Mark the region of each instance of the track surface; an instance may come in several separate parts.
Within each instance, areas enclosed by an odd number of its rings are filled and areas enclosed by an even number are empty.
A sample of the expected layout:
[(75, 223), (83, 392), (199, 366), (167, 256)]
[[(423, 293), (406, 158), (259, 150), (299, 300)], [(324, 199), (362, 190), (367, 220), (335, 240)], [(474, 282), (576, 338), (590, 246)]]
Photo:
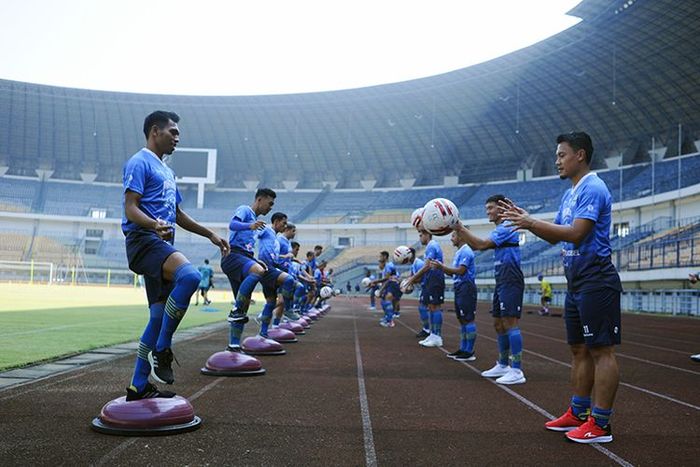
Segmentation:
[(366, 300), (337, 297), (331, 302), (332, 310), (295, 344), (286, 344), (287, 356), (260, 357), (267, 372), (266, 376), (243, 378), (214, 378), (198, 374), (207, 357), (225, 345), (226, 334), (224, 330), (175, 345), (175, 352), (183, 367), (175, 367), (177, 381), (173, 389), (190, 400), (203, 421), (202, 429), (191, 433), (165, 437), (132, 438), (102, 435), (91, 431), (88, 424), (106, 402), (120, 395), (131, 374), (133, 355), (0, 392), (0, 464), (7, 465), (567, 465), (698, 465), (700, 430), (700, 365), (690, 362), (689, 355), (700, 351), (700, 319), (623, 315), (623, 344), (617, 349), (622, 374), (613, 419), (614, 442), (602, 446), (567, 443), (563, 434), (544, 431), (543, 422), (565, 410), (570, 393), (568, 382), (569, 360), (562, 319), (525, 314), (521, 323), (525, 351), (523, 363), (528, 383), (504, 388), (479, 376), (478, 371), (492, 367), (497, 355), (494, 332), (484, 304), (478, 313), (477, 361), (463, 365), (443, 356), (458, 345), (457, 319), (446, 312), (444, 330), (445, 349), (420, 349), (414, 336), (419, 321), (414, 303), (405, 302), (397, 326), (388, 330), (377, 325), (381, 314), (366, 310)]

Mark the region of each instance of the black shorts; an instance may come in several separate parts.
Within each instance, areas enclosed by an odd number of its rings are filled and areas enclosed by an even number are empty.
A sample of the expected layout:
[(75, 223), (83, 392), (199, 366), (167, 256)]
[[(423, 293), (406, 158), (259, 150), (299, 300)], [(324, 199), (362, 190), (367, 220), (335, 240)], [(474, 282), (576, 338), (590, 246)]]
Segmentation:
[(422, 284), (421, 299), (421, 303), (425, 305), (442, 305), (444, 302), (445, 285), (444, 276), (431, 275), (426, 282)]
[(544, 296), (543, 298), (542, 296), (542, 300), (546, 303), (551, 303), (552, 301), (552, 297), (548, 296)]
[(154, 303), (165, 302), (173, 289), (174, 283), (163, 278), (162, 267), (168, 257), (177, 251), (172, 245), (158, 236), (155, 232), (141, 230), (128, 232), (125, 239), (126, 253), (130, 269), (137, 274), (143, 275), (149, 307)]
[[(253, 265), (260, 264), (254, 257), (241, 250), (232, 250), (228, 255), (221, 260), (221, 264), (222, 270), (226, 275), (229, 280), (234, 296), (238, 294), (238, 290), (242, 282), (248, 274)], [(282, 272), (274, 268), (268, 268), (259, 281), (263, 286), (263, 291), (266, 297), (270, 294), (271, 296), (276, 294), (276, 279)]]
[(491, 313), (495, 318), (512, 317), (520, 318), (521, 316), (524, 290), (524, 286), (516, 283), (514, 284), (506, 284), (497, 286), (494, 292)]
[(570, 292), (566, 294), (564, 315), (567, 333), (567, 343), (572, 344), (580, 344), (585, 343), (587, 347), (596, 347), (616, 345), (621, 344), (621, 321), (620, 292), (609, 287), (595, 290), (574, 293)]
[(460, 282), (455, 285), (454, 297), (455, 305), (455, 312), (458, 320), (463, 321), (470, 322), (475, 319), (475, 315), (477, 300), (477, 290), (475, 284), (471, 282)]
[(391, 293), (393, 296), (393, 300), (400, 300), (403, 294), (400, 289), (400, 284), (394, 281), (389, 280), (385, 288), (384, 289), (383, 294), (381, 298), (385, 298), (388, 293)]

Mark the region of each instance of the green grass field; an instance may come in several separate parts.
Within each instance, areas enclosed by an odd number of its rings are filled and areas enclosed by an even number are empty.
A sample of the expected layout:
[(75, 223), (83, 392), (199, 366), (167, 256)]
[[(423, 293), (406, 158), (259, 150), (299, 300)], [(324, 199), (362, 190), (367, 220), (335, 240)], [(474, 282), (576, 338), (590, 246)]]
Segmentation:
[[(125, 342), (138, 340), (148, 320), (148, 311), (144, 290), (127, 287), (101, 287), (13, 284), (0, 284), (0, 345), (0, 370), (16, 367)], [(199, 308), (191, 305), (179, 329), (225, 320), (230, 307), (231, 293), (212, 291), (209, 298), (214, 301), (210, 307), (220, 310), (215, 312), (202, 312), (201, 300)], [(251, 306), (250, 313), (258, 312), (260, 305)], [(255, 294), (254, 298), (258, 304), (262, 302), (262, 297)]]

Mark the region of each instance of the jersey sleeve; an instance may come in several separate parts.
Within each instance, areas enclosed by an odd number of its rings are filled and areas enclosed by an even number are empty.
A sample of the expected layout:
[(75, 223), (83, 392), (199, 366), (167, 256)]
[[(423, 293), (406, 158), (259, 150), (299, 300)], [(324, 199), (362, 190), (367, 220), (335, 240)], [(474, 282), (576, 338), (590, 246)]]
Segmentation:
[(123, 183), (124, 191), (132, 191), (141, 195), (143, 195), (144, 191), (146, 176), (146, 164), (144, 160), (133, 156), (127, 163), (125, 167)]
[(176, 205), (180, 205), (182, 202), (182, 197), (178, 189), (176, 187)]
[(584, 187), (576, 203), (575, 211), (573, 214), (573, 218), (581, 218), (596, 221), (599, 217), (601, 210), (605, 203), (605, 193), (593, 186), (588, 186)]
[(502, 224), (497, 225), (495, 229), (491, 233), (489, 237), (497, 247), (507, 242), (508, 238), (512, 233)]

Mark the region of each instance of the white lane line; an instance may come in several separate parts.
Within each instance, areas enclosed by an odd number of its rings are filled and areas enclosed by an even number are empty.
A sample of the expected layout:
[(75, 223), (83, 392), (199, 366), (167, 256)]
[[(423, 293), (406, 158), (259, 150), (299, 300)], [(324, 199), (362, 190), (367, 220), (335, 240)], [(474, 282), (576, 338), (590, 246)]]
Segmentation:
[(377, 461), (370, 416), (365, 384), (362, 360), (356, 322), (353, 320), (356, 359), (357, 365), (357, 375), (361, 413), (363, 428), (365, 455), (366, 466), (377, 467)]
[[(619, 357), (637, 361), (652, 365), (696, 375), (700, 375), (700, 372), (687, 369), (644, 359), (619, 352), (616, 352), (615, 355)], [(521, 333), (525, 335), (529, 335), (548, 340), (556, 342), (561, 343), (568, 346), (568, 343), (564, 340), (528, 331), (523, 331), (521, 328)]]
[[(695, 405), (684, 401), (679, 400), (667, 395), (649, 390), (632, 384), (620, 381), (618, 385), (627, 387), (644, 393), (653, 396), (690, 408), (697, 410), (700, 410), (700, 406)], [(564, 362), (555, 359), (531, 350), (523, 349), (524, 353), (530, 354), (559, 365), (571, 368), (571, 364)], [(497, 342), (497, 340), (487, 336), (479, 335), (479, 337), (484, 338), (493, 342)], [(448, 327), (458, 328), (453, 325), (447, 324)]]
[[(506, 386), (498, 384), (493, 379), (483, 378), (500, 389), (504, 391), (518, 400), (529, 408), (539, 413), (550, 420), (557, 418), (533, 402)], [(595, 449), (613, 461), (622, 466), (627, 467), (633, 467), (633, 464), (597, 443), (592, 443), (587, 445)], [(481, 376), (481, 370), (466, 362), (459, 362), (472, 371)], [(417, 331), (399, 320), (395, 320), (400, 324), (413, 332), (417, 332)], [(443, 347), (438, 347), (443, 353), (447, 354), (449, 352)]]

